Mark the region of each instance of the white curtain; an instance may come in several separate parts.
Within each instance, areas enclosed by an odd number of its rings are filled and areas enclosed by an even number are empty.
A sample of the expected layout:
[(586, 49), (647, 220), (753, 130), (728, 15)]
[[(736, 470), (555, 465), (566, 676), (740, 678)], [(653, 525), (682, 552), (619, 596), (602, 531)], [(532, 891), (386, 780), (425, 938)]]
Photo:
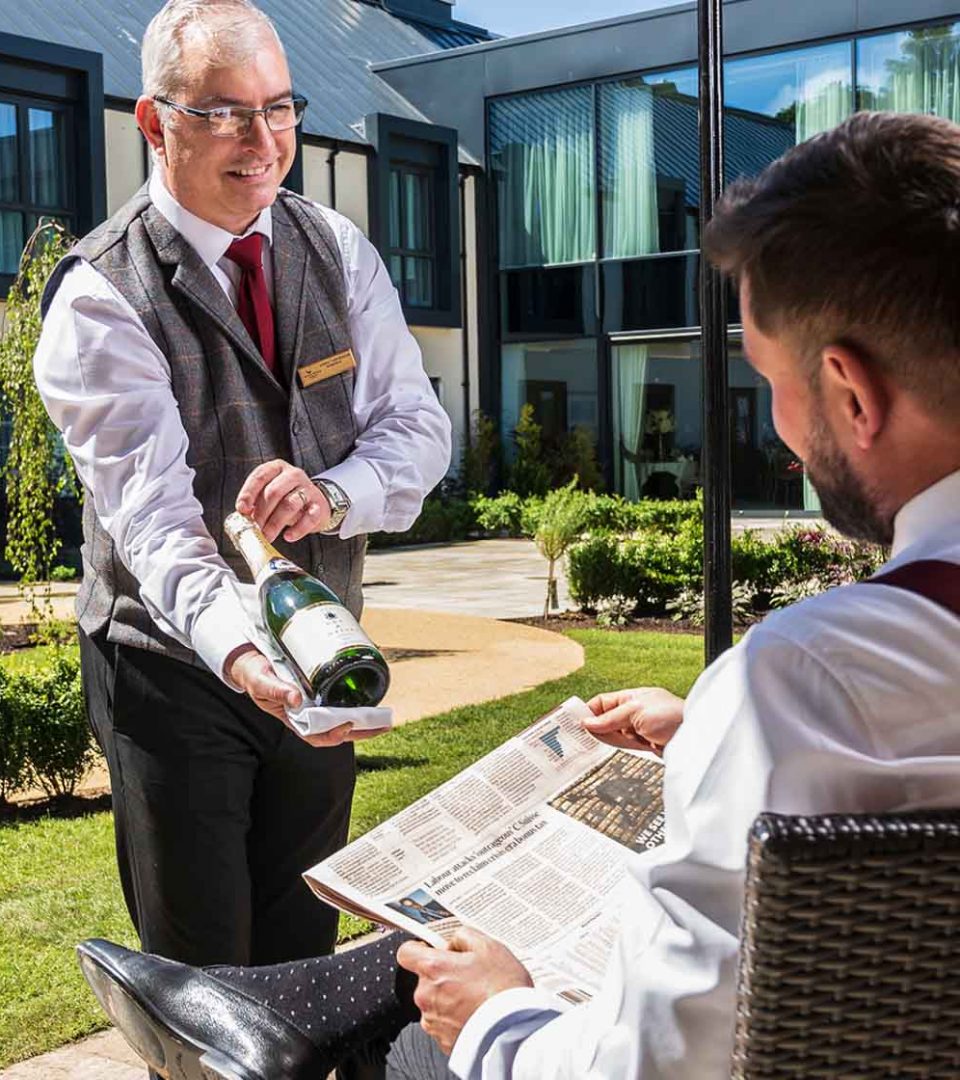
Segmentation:
[(596, 256), (596, 216), (594, 186), (594, 143), (592, 93), (590, 88), (577, 88), (496, 102), (491, 106), (491, 151), (498, 177), (500, 256), (501, 267), (544, 266), (587, 261)]
[(616, 347), (615, 354), (616, 377), (615, 382), (615, 411), (616, 461), (619, 474), (618, 480), (621, 493), (628, 499), (636, 501), (641, 498), (638, 470), (643, 432), (643, 422), (645, 413), (646, 373), (649, 354), (649, 345), (625, 345)]
[(956, 122), (960, 121), (960, 41), (948, 27), (910, 32), (901, 46), (902, 59), (889, 61), (890, 73), (886, 98), (880, 103), (893, 111), (936, 115)]
[(604, 180), (604, 244), (606, 256), (616, 258), (629, 258), (659, 252), (659, 236), (653, 112), (655, 95), (650, 87), (630, 82), (601, 86), (601, 131)]
[[(824, 79), (820, 64), (801, 59), (796, 64), (797, 84), (796, 138), (798, 144), (841, 123), (852, 112), (852, 91), (848, 81), (841, 79)], [(804, 470), (802, 491), (804, 511), (820, 512), (821, 506), (816, 491)]]
[(796, 140), (798, 144), (841, 123), (852, 112), (852, 91), (848, 82), (838, 79), (823, 83), (818, 80), (808, 78), (806, 73), (807, 63), (800, 61), (798, 65), (798, 94), (796, 118)]
[(59, 145), (59, 125), (57, 116), (47, 110), (29, 109), (29, 135), (31, 162), (30, 184), (31, 200), (36, 206), (55, 207), (62, 201), (59, 196), (61, 175)]

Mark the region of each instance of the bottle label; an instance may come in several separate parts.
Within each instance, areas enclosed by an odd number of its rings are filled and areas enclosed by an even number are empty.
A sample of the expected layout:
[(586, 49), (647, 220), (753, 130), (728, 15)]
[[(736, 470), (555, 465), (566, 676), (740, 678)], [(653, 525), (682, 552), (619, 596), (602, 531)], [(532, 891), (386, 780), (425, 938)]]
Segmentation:
[(340, 605), (325, 603), (320, 603), (299, 610), (294, 613), (280, 634), (280, 639), (310, 681), (319, 668), (331, 661), (340, 650), (352, 647), (373, 645), (371, 641), (352, 614)]
[(271, 558), (260, 570), (255, 577), (255, 583), (258, 588), (266, 578), (275, 573), (294, 571), (292, 572), (302, 573), (297, 565), (285, 558), (279, 556)]

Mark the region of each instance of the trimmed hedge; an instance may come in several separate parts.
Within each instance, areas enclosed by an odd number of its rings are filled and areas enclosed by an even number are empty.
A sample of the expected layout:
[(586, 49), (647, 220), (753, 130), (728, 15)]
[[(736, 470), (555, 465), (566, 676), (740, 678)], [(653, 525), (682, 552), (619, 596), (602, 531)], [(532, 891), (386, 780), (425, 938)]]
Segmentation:
[(434, 495), (425, 499), (421, 513), (411, 528), (401, 533), (380, 532), (371, 534), (368, 545), (374, 549), (406, 545), (453, 542), (468, 539), (477, 528), (475, 512), (470, 500), (444, 495)]
[(92, 735), (87, 723), (78, 661), (63, 651), (57, 651), (43, 669), (11, 676), (0, 668), (0, 801), (16, 790), (39, 786), (49, 797), (70, 796), (97, 756)]
[[(702, 521), (688, 520), (671, 529), (645, 529), (627, 536), (600, 533), (586, 538), (569, 552), (567, 573), (570, 595), (589, 611), (614, 598), (623, 598), (639, 614), (661, 614), (685, 592), (702, 592)], [(798, 525), (779, 531), (769, 540), (749, 530), (732, 538), (733, 580), (751, 589), (754, 609), (759, 611), (871, 575), (883, 562), (883, 550), (873, 545), (851, 542), (819, 528)]]
[[(618, 495), (605, 495), (582, 491), (579, 496), (583, 503), (585, 529), (590, 532), (630, 533), (646, 529), (675, 529), (687, 522), (702, 522), (702, 502), (699, 498), (692, 500), (650, 500), (631, 502)], [(489, 533), (504, 533), (514, 537), (532, 537), (536, 532), (543, 506), (543, 498), (538, 496), (522, 497), (513, 492), (504, 492), (495, 497), (475, 496), (471, 501), (479, 527)]]

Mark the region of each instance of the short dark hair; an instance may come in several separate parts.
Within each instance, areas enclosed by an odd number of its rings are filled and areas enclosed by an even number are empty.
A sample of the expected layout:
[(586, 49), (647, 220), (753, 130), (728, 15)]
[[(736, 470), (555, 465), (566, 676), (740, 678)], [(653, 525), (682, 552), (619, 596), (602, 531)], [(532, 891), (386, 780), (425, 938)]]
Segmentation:
[(831, 344), (851, 345), (937, 416), (960, 423), (960, 125), (930, 116), (860, 112), (833, 129), (790, 150), (755, 179), (738, 180), (727, 190), (704, 234), (705, 256), (737, 281), (748, 280), (751, 317), (762, 332), (787, 339), (814, 371), (823, 348)]

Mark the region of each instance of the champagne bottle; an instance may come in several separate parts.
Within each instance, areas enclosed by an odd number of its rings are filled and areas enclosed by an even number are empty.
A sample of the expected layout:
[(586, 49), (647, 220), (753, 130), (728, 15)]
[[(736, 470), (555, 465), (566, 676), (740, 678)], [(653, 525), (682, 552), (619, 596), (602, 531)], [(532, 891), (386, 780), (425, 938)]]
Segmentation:
[(235, 512), (224, 521), (225, 531), (250, 568), (258, 588), (263, 625), (284, 655), (306, 694), (321, 705), (335, 707), (375, 706), (384, 697), (389, 685), (389, 671), (384, 657), (331, 589), (284, 557), (266, 539), (262, 531), (252, 519)]

